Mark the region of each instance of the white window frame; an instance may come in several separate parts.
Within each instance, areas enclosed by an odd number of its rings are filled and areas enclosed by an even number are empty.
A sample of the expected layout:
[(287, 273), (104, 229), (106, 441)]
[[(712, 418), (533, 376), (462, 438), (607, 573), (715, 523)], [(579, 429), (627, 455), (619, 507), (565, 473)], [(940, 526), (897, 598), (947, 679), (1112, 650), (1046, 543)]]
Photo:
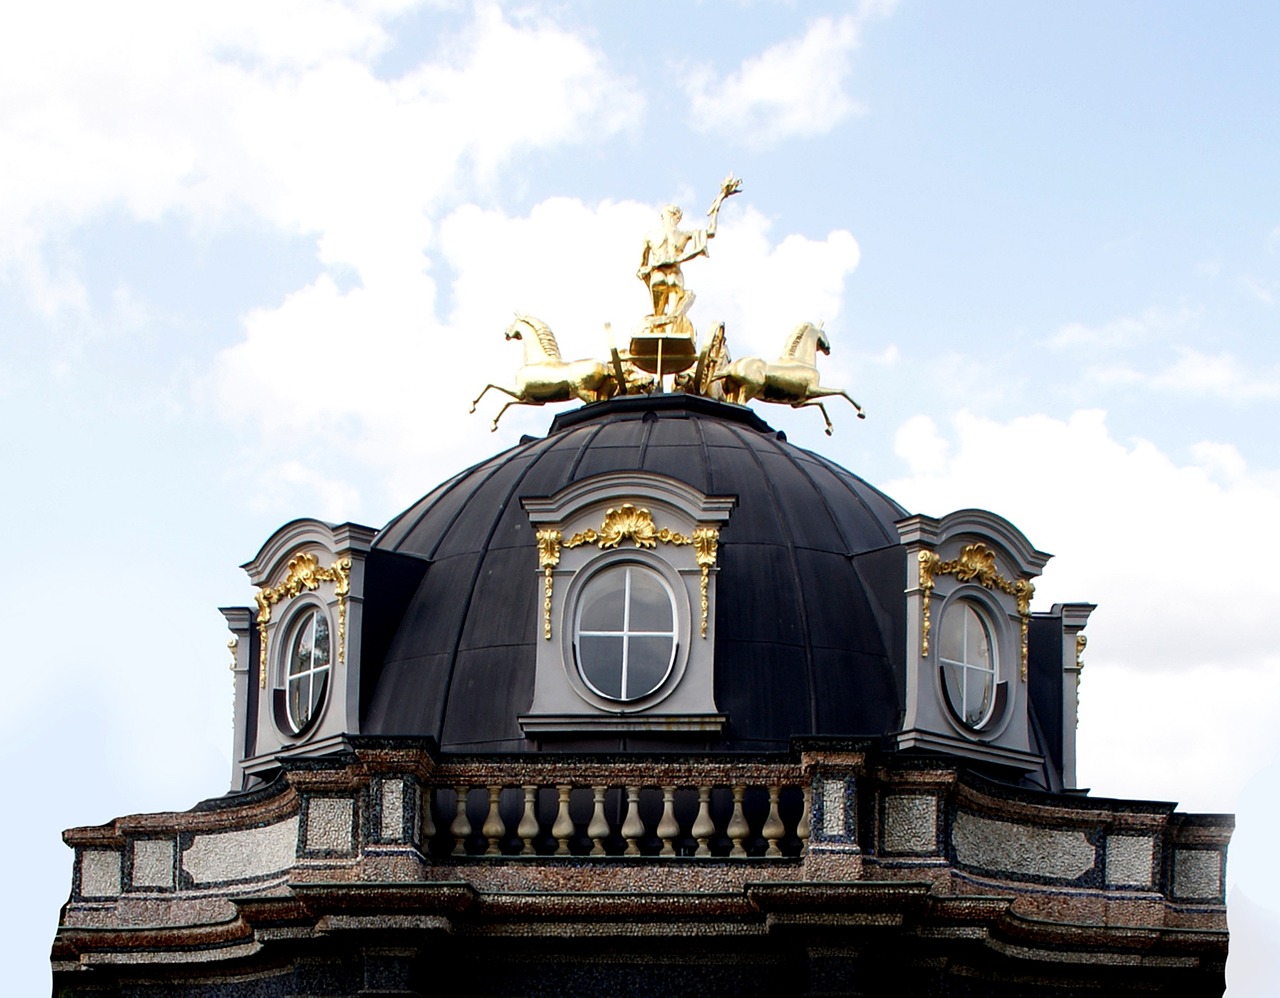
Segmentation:
[[(608, 700), (621, 704), (629, 704), (646, 699), (661, 690), (668, 682), (675, 665), (681, 642), (680, 620), (674, 592), (663, 575), (634, 560), (627, 560), (609, 564), (590, 574), (579, 591), (575, 606), (573, 630), (573, 653), (579, 676), (592, 692)], [(622, 630), (584, 631), (581, 627), (582, 614), (593, 589), (606, 574), (621, 570), (624, 574), (623, 621)], [(628, 668), (630, 641), (632, 637), (668, 637), (671, 642), (667, 665), (660, 680), (650, 688), (634, 696), (628, 696)], [(630, 622), (632, 605), (631, 586), (633, 572), (641, 572), (656, 581), (667, 597), (672, 627), (665, 631), (641, 631), (631, 629)], [(620, 695), (615, 697), (603, 691), (592, 681), (584, 667), (582, 647), (579, 638), (584, 637), (622, 637), (621, 675), (619, 685)]]
[[(287, 639), (280, 643), (280, 686), (284, 695), (284, 719), (286, 723), (286, 733), (294, 737), (300, 737), (315, 727), (325, 712), (333, 680), (334, 653), (337, 639), (327, 607), (317, 600), (304, 600), (292, 609), (283, 632)], [(314, 636), (312, 663), (308, 669), (297, 673), (291, 671), (296, 643), (306, 627), (313, 627), (317, 617), (323, 618), (328, 631), (330, 648), (328, 658), (324, 666), (318, 669), (314, 663)], [(293, 684), (305, 678), (308, 682), (308, 703), (311, 699), (317, 677), (322, 677), (324, 688), (305, 721), (300, 724), (295, 716), (290, 691)]]
[[(961, 724), (969, 730), (980, 731), (991, 723), (997, 703), (1000, 680), (998, 632), (994, 621), (985, 606), (970, 598), (963, 597), (946, 601), (938, 629), (938, 649), (939, 677), (945, 702)], [(974, 615), (985, 632), (989, 654), (987, 663), (978, 664), (944, 657), (941, 651), (945, 644), (943, 634), (953, 613), (963, 613), (964, 624), (961, 639), (962, 656), (967, 645), (969, 619), (967, 611)], [(971, 672), (989, 677), (990, 683), (987, 708), (980, 721), (970, 722), (967, 718), (968, 699)], [(946, 669), (950, 666), (959, 666), (961, 671), (961, 702), (958, 706), (952, 700), (946, 677)]]

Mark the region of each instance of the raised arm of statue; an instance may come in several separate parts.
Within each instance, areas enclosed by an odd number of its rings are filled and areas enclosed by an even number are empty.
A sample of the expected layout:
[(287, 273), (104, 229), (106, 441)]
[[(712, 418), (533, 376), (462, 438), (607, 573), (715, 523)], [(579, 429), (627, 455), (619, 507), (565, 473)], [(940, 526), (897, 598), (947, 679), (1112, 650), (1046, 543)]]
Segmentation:
[(715, 237), (719, 210), (725, 198), (741, 192), (742, 180), (733, 176), (731, 171), (722, 183), (718, 194), (707, 213), (710, 220), (705, 232), (707, 240)]

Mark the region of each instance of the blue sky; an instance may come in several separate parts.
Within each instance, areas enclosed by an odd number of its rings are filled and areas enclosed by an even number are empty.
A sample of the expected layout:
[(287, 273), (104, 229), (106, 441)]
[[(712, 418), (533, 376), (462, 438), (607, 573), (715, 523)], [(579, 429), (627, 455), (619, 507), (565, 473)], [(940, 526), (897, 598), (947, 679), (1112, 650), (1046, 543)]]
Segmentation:
[(775, 3), (623, 4), (297, 3), (42, 5), (0, 14), (0, 437), (10, 558), (1, 583), (13, 692), (0, 706), (3, 758), (27, 809), (3, 832), (27, 909), (7, 934), (17, 991), (38, 991), (71, 863), (58, 831), (135, 811), (180, 809), (226, 788), (230, 742), (230, 678), (219, 606), (252, 602), (240, 565), (279, 524), (300, 514), (379, 525), (453, 471), (548, 425), (552, 409), (511, 410), (496, 435), (466, 402), (520, 362), (500, 333), (516, 308), (546, 319), (569, 357), (603, 354), (605, 321), (624, 332), (644, 314), (646, 292), (633, 275), (641, 237), (668, 200), (699, 216), (729, 169), (746, 183), (725, 208), (711, 257), (686, 268), (699, 329), (724, 319), (735, 355), (772, 354), (795, 322), (824, 320), (834, 347), (823, 373), (868, 408), (866, 423), (833, 404), (836, 435), (828, 441), (815, 413), (763, 410), (793, 441), (825, 452), (923, 513), (979, 504), (1009, 517), (1054, 558), (1036, 599), (1097, 601), (1081, 695), (1081, 780), (1103, 794), (1180, 800), (1186, 809), (1234, 811), (1231, 995), (1263, 994), (1280, 968), (1280, 874), (1266, 847), (1267, 824), (1280, 818), (1280, 662), (1270, 626), (1280, 588), (1268, 526), (1280, 513), (1280, 70), (1280, 9), (1273, 4)]

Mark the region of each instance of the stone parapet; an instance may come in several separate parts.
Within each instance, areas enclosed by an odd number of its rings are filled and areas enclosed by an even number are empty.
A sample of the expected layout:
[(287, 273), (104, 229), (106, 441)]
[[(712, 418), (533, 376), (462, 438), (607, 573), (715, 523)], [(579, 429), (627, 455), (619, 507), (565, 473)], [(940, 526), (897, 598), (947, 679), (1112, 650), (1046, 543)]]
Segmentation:
[(272, 784), (179, 813), (131, 816), (63, 835), (76, 852), (71, 893), (54, 947), (55, 980), (70, 989), (122, 978), (120, 968), (170, 968), (216, 963), (234, 950), (247, 965), (286, 965), (314, 941), (375, 930), (448, 933), (460, 939), (589, 937), (756, 938), (789, 947), (796, 931), (865, 941), (864, 933), (891, 933), (895, 945), (982, 952), (981, 959), (1024, 969), (1050, 958), (1076, 966), (1083, 982), (1093, 966), (1192, 967), (1214, 980), (1226, 958), (1224, 871), (1231, 821), (1225, 816), (1180, 814), (1170, 805), (1028, 791), (993, 782), (938, 760), (811, 743), (772, 757), (443, 757), (427, 742), (353, 738), (333, 757), (288, 762)]

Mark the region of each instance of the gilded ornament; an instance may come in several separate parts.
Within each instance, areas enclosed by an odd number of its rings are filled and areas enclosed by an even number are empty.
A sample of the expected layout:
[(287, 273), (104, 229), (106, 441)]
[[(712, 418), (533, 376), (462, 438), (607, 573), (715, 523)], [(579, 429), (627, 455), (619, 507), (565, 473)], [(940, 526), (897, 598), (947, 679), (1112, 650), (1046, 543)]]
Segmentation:
[(1087, 636), (1082, 632), (1078, 632), (1076, 638), (1076, 668), (1077, 668), (1075, 680), (1076, 698), (1076, 722), (1078, 727), (1079, 707), (1079, 692), (1081, 680), (1081, 676), (1084, 665), (1082, 656), (1087, 644)]
[(687, 314), (696, 296), (685, 287), (682, 264), (708, 254), (708, 244), (716, 235), (719, 211), (725, 199), (740, 192), (742, 182), (730, 173), (721, 184), (720, 189), (707, 214), (709, 221), (705, 229), (685, 230), (680, 227), (684, 212), (677, 206), (669, 203), (661, 210), (661, 227), (645, 236), (637, 276), (649, 288), (652, 310), (645, 318), (643, 327), (631, 339), (628, 360), (639, 369), (655, 376), (660, 388), (665, 375), (684, 375), (697, 361), (696, 332)]
[(538, 545), (540, 566), (544, 572), (544, 639), (550, 640), (552, 633), (551, 617), (553, 590), (553, 570), (559, 564), (560, 554), (561, 532), (553, 528), (545, 528), (537, 531), (536, 537)]
[(499, 411), (490, 428), (495, 431), (502, 415), (513, 405), (540, 405), (550, 402), (563, 402), (576, 398), (586, 403), (607, 399), (616, 393), (617, 387), (605, 364), (593, 359), (585, 359), (567, 362), (563, 360), (554, 334), (547, 324), (532, 316), (518, 314), (505, 331), (505, 339), (521, 341), (524, 347), (524, 363), (516, 372), (514, 389), (494, 383), (487, 384), (471, 404), (470, 412), (474, 413), (479, 402), (490, 389), (496, 389), (512, 398)]
[(259, 658), (260, 688), (266, 689), (268, 654), (268, 625), (272, 618), (271, 606), (295, 597), (305, 591), (315, 591), (321, 582), (334, 582), (338, 608), (338, 664), (345, 662), (346, 601), (349, 594), (351, 561), (349, 557), (339, 558), (327, 568), (320, 566), (316, 554), (301, 552), (288, 560), (285, 579), (275, 586), (262, 588), (254, 595), (259, 609), (256, 618), (259, 631)]
[(919, 585), (922, 593), (922, 644), (921, 651), (922, 657), (927, 657), (929, 653), (929, 641), (931, 629), (931, 597), (934, 586), (933, 575), (941, 563), (940, 558), (933, 551), (921, 550), (918, 555), (920, 581)]
[(716, 563), (719, 532), (717, 528), (695, 528), (693, 539), (696, 560), (700, 568), (700, 589), (701, 637), (706, 637), (708, 627), (709, 605), (708, 591), (710, 570)]
[(616, 548), (622, 540), (631, 540), (637, 547), (654, 548), (658, 541), (675, 545), (688, 545), (692, 543), (691, 538), (666, 528), (657, 529), (649, 510), (626, 503), (615, 509), (611, 508), (606, 512), (600, 531), (590, 529), (576, 533), (563, 543), (566, 548), (574, 548), (586, 543), (593, 543), (602, 549)]
[(708, 242), (716, 236), (719, 211), (725, 199), (741, 191), (742, 181), (730, 173), (721, 184), (720, 189), (707, 214), (709, 221), (706, 229), (687, 231), (678, 228), (683, 217), (682, 209), (673, 204), (664, 205), (661, 213), (662, 227), (645, 237), (637, 276), (650, 290), (652, 305), (649, 328), (668, 327), (674, 332), (692, 331), (685, 316), (695, 296), (685, 288), (681, 265), (700, 256), (708, 256)]
[(564, 541), (559, 531), (550, 528), (537, 531), (540, 565), (544, 571), (544, 638), (551, 637), (551, 618), (552, 568), (558, 564), (560, 547), (571, 549), (587, 544), (594, 544), (603, 550), (616, 548), (625, 540), (631, 540), (637, 547), (652, 549), (660, 542), (676, 546), (693, 546), (696, 562), (700, 568), (701, 616), (701, 637), (706, 638), (709, 612), (709, 573), (716, 563), (719, 532), (717, 528), (697, 527), (690, 537), (665, 527), (657, 527), (649, 510), (626, 502), (619, 507), (607, 509), (600, 530), (592, 528), (577, 532)]
[(976, 582), (988, 589), (996, 589), (1014, 597), (1021, 620), (1021, 647), (1020, 678), (1025, 682), (1027, 678), (1030, 606), (1035, 589), (1033, 584), (1027, 579), (1009, 580), (1002, 576), (997, 567), (994, 552), (981, 541), (963, 546), (957, 558), (945, 561), (932, 551), (922, 550), (918, 555), (920, 570), (920, 587), (922, 594), (922, 656), (929, 655), (929, 639), (931, 628), (931, 600), (935, 576), (952, 575), (960, 582)]
[(831, 397), (844, 397), (854, 407), (859, 418), (866, 418), (863, 409), (845, 390), (821, 386), (816, 363), (816, 353), (830, 354), (830, 343), (821, 325), (805, 322), (796, 326), (784, 341), (783, 350), (777, 361), (768, 362), (759, 357), (749, 357), (730, 363), (722, 342), (718, 351), (719, 367), (709, 376), (708, 385), (719, 384), (725, 400), (742, 406), (753, 399), (789, 405), (793, 408), (816, 406), (824, 417), (826, 435), (833, 434), (833, 425), (821, 399)]
[(787, 335), (780, 358), (772, 362), (752, 356), (733, 363), (726, 342), (724, 323), (719, 323), (701, 346), (688, 313), (696, 297), (684, 284), (683, 264), (708, 254), (709, 243), (716, 236), (719, 212), (725, 200), (741, 191), (743, 182), (731, 173), (723, 180), (707, 215), (709, 221), (704, 229), (682, 229), (683, 213), (677, 205), (666, 205), (661, 212), (661, 226), (644, 237), (637, 276), (648, 288), (651, 309), (631, 335), (627, 349), (614, 347), (611, 323), (605, 323), (609, 341), (609, 359), (602, 361), (592, 358), (565, 362), (550, 326), (536, 317), (518, 313), (505, 332), (506, 339), (522, 341), (525, 356), (511, 386), (491, 380), (471, 403), (471, 413), (491, 389), (509, 396), (491, 423), (494, 431), (506, 410), (514, 405), (539, 405), (576, 400), (589, 403), (625, 395), (668, 391), (668, 375), (671, 390), (744, 405), (753, 399), (798, 407), (816, 406), (821, 413), (828, 436), (834, 431), (823, 399), (843, 396), (864, 419), (863, 409), (845, 390), (821, 385), (815, 361), (817, 352), (830, 353), (830, 344), (820, 324), (800, 323)]
[(236, 669), (238, 657), (237, 655), (238, 649), (238, 638), (232, 637), (227, 643), (227, 647), (231, 655), (231, 661), (229, 667), (233, 673)]

